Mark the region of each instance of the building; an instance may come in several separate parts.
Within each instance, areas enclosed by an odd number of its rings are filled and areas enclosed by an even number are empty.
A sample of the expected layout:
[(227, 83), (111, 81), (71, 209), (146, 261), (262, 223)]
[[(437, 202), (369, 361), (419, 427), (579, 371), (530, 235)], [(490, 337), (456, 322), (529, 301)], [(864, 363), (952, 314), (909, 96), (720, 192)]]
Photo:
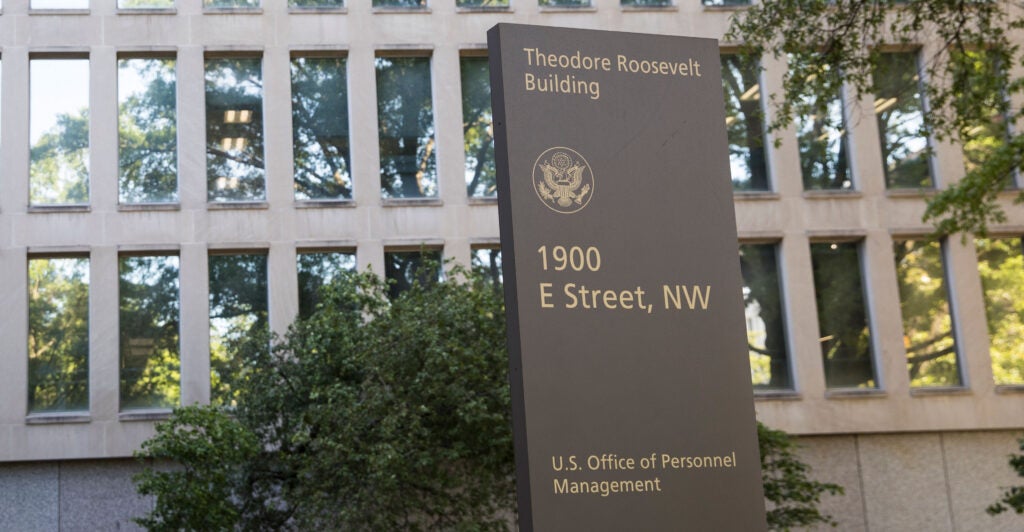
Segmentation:
[[(500, 21), (720, 38), (735, 7), (652, 0), (380, 0), (344, 3), (337, 0), (130, 0), (3, 0), (0, 22), (0, 300), (0, 530), (107, 529), (124, 526), (150, 503), (134, 496), (129, 476), (138, 468), (130, 457), (172, 405), (223, 399), (217, 375), (231, 367), (221, 345), (250, 326), (282, 331), (307, 303), (318, 280), (352, 265), (401, 279), (425, 250), (464, 263), (497, 261), (497, 215), (489, 175), (485, 31)], [(939, 143), (932, 158), (921, 157), (921, 97), (891, 87), (916, 79), (918, 56), (935, 42), (889, 54), (879, 67), (877, 95), (858, 102), (820, 102), (845, 125), (835, 128), (809, 117), (780, 135), (781, 145), (765, 142), (756, 111), (780, 86), (783, 63), (766, 56), (763, 73), (723, 51), (736, 211), (745, 276), (756, 409), (760, 420), (799, 435), (818, 477), (843, 484), (847, 495), (824, 502), (844, 530), (1020, 530), (1019, 517), (988, 517), (983, 510), (1014, 477), (1005, 462), (1024, 426), (1024, 359), (1021, 320), (1024, 209), (1011, 205), (1012, 191), (1000, 198), (1010, 217), (989, 240), (927, 239), (930, 229), (920, 221), (928, 191), (957, 180), (978, 150)]]

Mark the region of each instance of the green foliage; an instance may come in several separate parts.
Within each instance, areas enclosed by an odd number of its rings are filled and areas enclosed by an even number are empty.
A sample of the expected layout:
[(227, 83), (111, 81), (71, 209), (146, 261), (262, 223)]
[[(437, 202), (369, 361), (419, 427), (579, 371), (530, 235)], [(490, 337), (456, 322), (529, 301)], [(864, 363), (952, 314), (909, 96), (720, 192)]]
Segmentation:
[(28, 396), (29, 410), (33, 412), (87, 410), (89, 404), (88, 369), (89, 349), (88, 335), (89, 327), (89, 259), (78, 257), (31, 259), (28, 265), (28, 320), (28, 359), (29, 382)]
[[(995, 503), (989, 506), (986, 510), (990, 515), (997, 515), (1008, 510), (1012, 510), (1018, 514), (1024, 514), (1024, 486), (1014, 486), (1006, 489), (1000, 499)], [(1009, 460), (1009, 465), (1019, 476), (1024, 477), (1024, 438), (1019, 439), (1021, 454), (1010, 455)]]
[[(772, 0), (758, 3), (736, 15), (726, 39), (745, 43), (745, 52), (758, 58), (767, 53), (779, 58), (785, 55), (814, 56), (816, 60), (791, 60), (784, 76), (782, 94), (770, 95), (776, 109), (769, 130), (775, 133), (789, 126), (796, 117), (813, 114), (815, 98), (835, 94), (841, 82), (846, 87), (851, 102), (880, 90), (873, 76), (887, 45), (911, 45), (926, 42), (946, 42), (923, 58), (923, 89), (918, 87), (919, 80), (911, 77), (900, 87), (885, 88), (898, 94), (912, 94), (922, 89), (929, 105), (921, 133), (941, 141), (959, 141), (973, 150), (972, 142), (984, 136), (990, 151), (979, 164), (977, 160), (964, 179), (941, 191), (929, 203), (925, 216), (941, 233), (970, 232), (984, 234), (989, 224), (1005, 221), (1005, 214), (996, 203), (996, 194), (1005, 188), (1009, 177), (1024, 161), (1024, 136), (1003, 128), (997, 137), (981, 125), (991, 123), (994, 118), (1010, 122), (1020, 117), (1022, 110), (1010, 108), (1009, 99), (1024, 91), (1024, 81), (1009, 74), (1021, 61), (1020, 46), (1010, 41), (1010, 33), (1024, 27), (1024, 19), (1010, 13), (1014, 3), (995, 0), (964, 2), (957, 0), (909, 0), (898, 2), (865, 2), (861, 0)], [(821, 75), (830, 72), (842, 75)]]
[(758, 422), (758, 435), (763, 483), (765, 498), (769, 502), (767, 517), (769, 528), (773, 530), (789, 530), (793, 527), (803, 527), (818, 524), (836, 525), (830, 516), (822, 514), (817, 507), (823, 494), (842, 495), (845, 491), (839, 485), (811, 480), (808, 476), (811, 468), (797, 458), (794, 452), (796, 445), (790, 436), (784, 432), (771, 429)]

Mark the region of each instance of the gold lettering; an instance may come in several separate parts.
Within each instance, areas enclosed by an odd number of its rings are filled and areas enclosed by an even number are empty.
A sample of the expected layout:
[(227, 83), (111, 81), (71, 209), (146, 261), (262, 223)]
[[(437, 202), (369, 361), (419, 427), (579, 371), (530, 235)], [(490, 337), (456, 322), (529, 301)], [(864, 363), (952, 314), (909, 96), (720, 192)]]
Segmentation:
[(549, 300), (551, 296), (550, 289), (552, 287), (552, 283), (540, 283), (541, 308), (553, 308), (554, 306)]

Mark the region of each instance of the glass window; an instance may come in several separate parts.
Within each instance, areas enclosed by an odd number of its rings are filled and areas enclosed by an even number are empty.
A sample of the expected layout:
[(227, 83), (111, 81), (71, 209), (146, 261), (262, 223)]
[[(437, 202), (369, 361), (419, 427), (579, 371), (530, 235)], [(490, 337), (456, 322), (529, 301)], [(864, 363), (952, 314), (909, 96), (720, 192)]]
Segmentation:
[(372, 0), (372, 7), (377, 8), (395, 8), (416, 9), (427, 8), (427, 0)]
[(665, 7), (672, 6), (672, 0), (621, 0), (621, 6), (638, 7)]
[(395, 251), (385, 252), (385, 277), (389, 284), (389, 296), (394, 299), (417, 283), (428, 284), (440, 279), (442, 274), (441, 255), (441, 250), (427, 250), (423, 251)]
[(983, 288), (990, 347), (991, 360), (995, 383), (999, 385), (1024, 385), (1024, 308), (1024, 241), (1020, 238), (1000, 238), (996, 239), (978, 239), (975, 243), (977, 251), (979, 271)]
[(62, 257), (58, 258), (30, 258), (28, 262), (28, 293), (29, 315), (28, 353), (29, 359), (28, 408), (30, 413), (65, 411), (83, 411), (89, 409), (89, 259), (84, 257)]
[(408, 198), (437, 196), (437, 180), (433, 115), (431, 89), (430, 57), (377, 57), (376, 62), (376, 75), (382, 196), (387, 197)]
[(928, 155), (928, 140), (924, 134), (923, 102), (917, 52), (880, 54), (873, 73), (875, 101), (874, 108), (878, 124), (887, 188), (927, 188), (933, 186)]
[(956, 345), (946, 286), (942, 245), (938, 240), (905, 240), (894, 242), (894, 249), (903, 323), (904, 339), (911, 387), (942, 386), (959, 386), (961, 382), (957, 361)]
[(89, 0), (30, 0), (30, 9), (89, 9)]
[(175, 7), (174, 2), (176, 0), (118, 0), (117, 5), (118, 9), (167, 9)]
[(473, 270), (484, 275), (494, 284), (499, 285), (503, 283), (503, 277), (501, 256), (501, 252), (499, 248), (477, 248), (473, 250), (471, 261), (471, 266)]
[(788, 389), (792, 387), (784, 326), (784, 315), (775, 244), (741, 244), (739, 250), (743, 285), (742, 292), (744, 297), (747, 340), (751, 369), (751, 380), (756, 389)]
[(263, 254), (227, 254), (209, 256), (210, 337), (211, 404), (231, 404), (233, 396), (231, 381), (238, 376), (243, 366), (241, 356), (236, 356), (239, 345), (250, 336), (268, 331), (268, 307), (267, 256)]
[(175, 256), (121, 256), (119, 265), (120, 329), (120, 406), (122, 410), (152, 408), (171, 408), (180, 404), (179, 295), (179, 258)]
[(496, 177), (490, 91), (489, 66), (487, 57), (462, 57), (460, 61), (461, 76), (463, 123), (467, 192), (469, 196), (477, 196), (492, 197), (496, 195)]
[(876, 388), (868, 314), (862, 281), (859, 244), (854, 242), (811, 243), (811, 254), (819, 327), (819, 340), (822, 351), (827, 388)]
[(591, 7), (591, 0), (539, 0), (538, 4), (542, 7), (557, 7), (561, 8), (566, 7), (572, 8), (583, 7)]
[(350, 199), (352, 195), (351, 166), (346, 69), (346, 60), (342, 57), (294, 57), (291, 62), (291, 83), (295, 198), (300, 199)]
[(757, 61), (740, 55), (721, 55), (723, 88), (726, 108), (726, 126), (729, 146), (730, 166), (734, 190), (769, 190), (767, 163), (764, 142), (764, 125), (761, 104), (761, 89), (759, 84), (760, 66)]
[(289, 0), (288, 7), (303, 8), (341, 8), (345, 5), (343, 0)]
[[(842, 94), (842, 82), (838, 72), (827, 65), (822, 65), (809, 76), (815, 76), (814, 83), (831, 88), (826, 95), (806, 95), (795, 105), (799, 112), (795, 119), (802, 177), (805, 190), (831, 190), (852, 188), (847, 155), (847, 137)], [(818, 54), (792, 55), (790, 61), (814, 61), (821, 63)]]
[(30, 62), (30, 141), (31, 145), (30, 190), (30, 203), (34, 205), (55, 204), (84, 204), (89, 202), (89, 61), (85, 58), (33, 58)]
[(750, 0), (702, 0), (702, 4), (705, 6), (739, 6), (750, 5)]
[(330, 283), (344, 273), (356, 271), (356, 254), (349, 252), (303, 252), (298, 254), (297, 261), (299, 296), (299, 318), (305, 318), (312, 315), (321, 299), (320, 289)]
[(265, 175), (263, 133), (263, 96), (261, 59), (257, 57), (216, 57), (207, 59), (205, 65), (206, 89), (206, 135), (207, 157), (208, 200), (212, 202), (261, 200), (265, 198)]
[(203, 0), (203, 4), (204, 8), (257, 8), (261, 5), (260, 0)]
[(119, 136), (119, 202), (125, 203), (177, 202), (176, 93), (175, 60), (170, 58), (126, 58), (118, 60)]
[(456, 0), (456, 6), (462, 8), (509, 8), (509, 0)]
[[(969, 87), (968, 92), (958, 96), (977, 100), (986, 113), (972, 121), (961, 132), (966, 172), (972, 172), (982, 166), (995, 150), (1004, 146), (1010, 136), (1008, 113), (1005, 88), (998, 82), (978, 83), (979, 79), (998, 80), (1004, 74), (997, 58), (983, 51), (973, 50), (953, 53), (953, 59), (962, 63), (966, 71), (965, 76), (971, 76), (963, 80), (962, 85)], [(1016, 170), (1006, 174), (1006, 188), (1016, 188)]]

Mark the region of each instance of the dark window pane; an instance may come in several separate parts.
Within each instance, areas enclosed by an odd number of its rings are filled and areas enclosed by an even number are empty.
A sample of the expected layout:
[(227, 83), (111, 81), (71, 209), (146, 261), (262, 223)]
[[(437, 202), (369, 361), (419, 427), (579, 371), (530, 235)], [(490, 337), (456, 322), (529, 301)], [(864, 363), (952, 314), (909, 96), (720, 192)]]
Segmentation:
[(28, 355), (29, 359), (28, 412), (74, 411), (89, 410), (89, 262), (87, 258), (39, 258), (28, 260), (28, 291), (29, 313)]
[(503, 277), (501, 255), (500, 249), (496, 248), (479, 248), (473, 250), (473, 254), (471, 260), (471, 265), (473, 270), (484, 275), (492, 282), (497, 285), (503, 284)]
[(385, 277), (389, 282), (389, 295), (392, 299), (398, 297), (401, 293), (410, 289), (415, 283), (426, 284), (433, 283), (440, 279), (442, 273), (441, 264), (441, 250), (428, 250), (426, 251), (398, 251), (385, 253)]
[(642, 7), (663, 7), (672, 6), (672, 0), (621, 0), (621, 6)]
[(496, 186), (489, 72), (488, 59), (484, 57), (462, 57), (460, 63), (461, 73), (463, 125), (467, 191), (469, 196), (496, 196)]
[(308, 8), (341, 8), (345, 5), (343, 0), (289, 0), (289, 7)]
[(734, 190), (768, 190), (769, 186), (764, 141), (764, 126), (761, 105), (761, 89), (759, 83), (760, 67), (757, 61), (737, 55), (721, 55), (723, 88), (726, 108), (726, 127), (728, 136), (731, 174)]
[(231, 404), (234, 394), (230, 381), (238, 376), (244, 362), (236, 353), (239, 344), (252, 335), (267, 332), (268, 325), (267, 256), (260, 254), (235, 254), (231, 255), (210, 255), (209, 262), (210, 331), (211, 400), (212, 404)]
[(299, 296), (299, 318), (305, 318), (311, 316), (316, 309), (316, 305), (320, 302), (320, 291), (323, 286), (329, 284), (340, 275), (346, 272), (352, 272), (356, 270), (356, 257), (354, 253), (340, 252), (311, 252), (298, 254), (297, 261)]
[(1024, 385), (1024, 242), (1021, 238), (976, 239), (978, 266), (983, 288), (992, 366), (995, 383), (1001, 385)]
[(119, 202), (124, 203), (177, 202), (177, 152), (175, 60), (167, 58), (132, 58), (119, 60), (118, 96), (119, 100)]
[(507, 8), (509, 5), (509, 0), (456, 0), (456, 6), (466, 8), (466, 7), (475, 8)]
[(425, 57), (400, 58), (378, 57), (376, 61), (380, 158), (382, 195), (386, 197), (432, 197), (437, 195), (437, 182), (433, 115), (431, 89), (430, 59)]
[(352, 194), (349, 125), (347, 100), (346, 59), (338, 57), (297, 57), (291, 61), (291, 80), (295, 193), (296, 199), (350, 199)]
[(591, 7), (591, 0), (539, 0), (539, 5), (543, 7)]
[(917, 52), (903, 53), (884, 53), (880, 55), (873, 73), (875, 99), (874, 110), (878, 123), (887, 188), (928, 188), (933, 186), (928, 157), (928, 141), (924, 134), (923, 103)]
[(414, 9), (425, 8), (427, 4), (426, 0), (372, 0), (372, 7), (399, 8), (407, 8)]
[(937, 386), (959, 386), (961, 382), (957, 361), (956, 346), (946, 287), (942, 245), (939, 241), (908, 240), (894, 242), (894, 252), (900, 296), (905, 346), (910, 379), (912, 387)]
[(34, 205), (55, 204), (84, 204), (89, 202), (89, 60), (76, 59), (30, 59), (30, 203)]
[[(852, 188), (847, 156), (847, 137), (840, 78), (835, 70), (826, 65), (816, 68), (813, 74), (815, 84), (827, 85), (831, 89), (828, 94), (803, 96), (795, 106), (801, 111), (795, 120), (804, 190), (831, 190)], [(820, 61), (818, 54), (792, 55), (790, 61)]]
[(746, 328), (752, 382), (755, 387), (769, 389), (788, 389), (792, 387), (784, 326), (784, 317), (776, 256), (776, 246), (772, 244), (740, 244), (741, 269), (744, 283), (743, 292), (745, 306)]
[(206, 127), (208, 200), (217, 202), (262, 200), (265, 196), (265, 173), (263, 139), (263, 96), (261, 59), (252, 57), (224, 57), (206, 59)]
[(819, 339), (822, 351), (827, 388), (876, 387), (867, 310), (862, 283), (858, 243), (811, 243), (811, 254), (820, 334)]
[[(977, 116), (961, 131), (965, 166), (968, 173), (981, 167), (994, 153), (997, 149), (1004, 147), (1010, 136), (1006, 91), (1000, 82), (1003, 72), (998, 58), (984, 51), (972, 50), (970, 51), (952, 53), (951, 59), (962, 65), (965, 78), (958, 86), (968, 86), (968, 92), (958, 95), (959, 98), (974, 100), (981, 108), (981, 116)], [(1005, 174), (1006, 188), (1012, 189), (1017, 187), (1016, 179), (1018, 171), (1014, 169)]]
[(129, 256), (121, 258), (119, 270), (120, 322), (120, 405), (122, 410), (141, 408), (170, 408), (180, 404), (180, 362), (179, 339), (180, 322), (179, 299), (179, 260), (177, 256)]

